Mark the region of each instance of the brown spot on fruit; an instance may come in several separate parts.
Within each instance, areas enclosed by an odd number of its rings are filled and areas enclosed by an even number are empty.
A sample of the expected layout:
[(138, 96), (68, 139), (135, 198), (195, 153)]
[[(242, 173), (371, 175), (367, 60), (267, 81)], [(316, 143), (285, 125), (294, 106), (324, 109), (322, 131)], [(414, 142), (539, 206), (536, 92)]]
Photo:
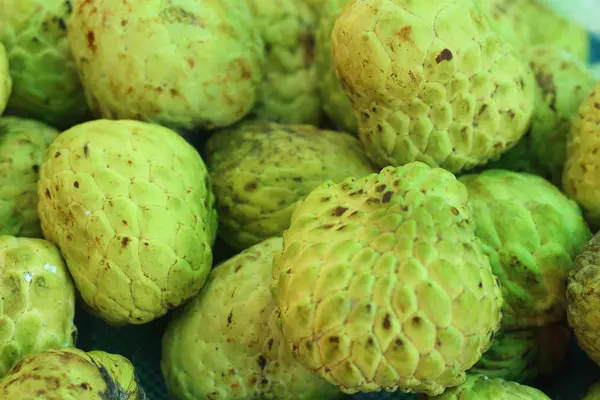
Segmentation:
[(84, 382), (85, 383), (81, 383), (80, 387), (84, 390), (90, 390), (90, 385), (88, 383)]
[(195, 61), (191, 58), (187, 58), (185, 59), (186, 61), (190, 67), (191, 68), (193, 68), (195, 65)]
[(311, 65), (314, 60), (315, 56), (315, 44), (316, 42), (314, 34), (310, 31), (305, 31), (299, 36), (300, 46), (303, 51), (303, 57), (304, 65), (307, 66)]
[(265, 368), (266, 364), (266, 358), (262, 355), (261, 354), (258, 358), (257, 362), (261, 370), (263, 370)]
[(405, 26), (396, 34), (400, 39), (405, 41), (409, 41), (411, 40), (410, 36), (412, 31), (412, 26)]
[(83, 147), (84, 154), (87, 159), (89, 153), (89, 149), (87, 144), (86, 143)]
[(324, 197), (319, 200), (323, 203), (324, 202), (326, 202), (330, 200), (330, 197)]
[(412, 318), (412, 321), (413, 325), (420, 325), (422, 321), (420, 317), (416, 316)]
[(45, 190), (45, 194), (48, 199), (51, 199), (51, 195), (49, 190), (47, 187)]
[(391, 328), (391, 317), (389, 313), (387, 313), (384, 318), (383, 323), (383, 329), (386, 330), (390, 330)]
[(485, 111), (488, 107), (488, 105), (487, 104), (483, 104), (478, 113), (478, 116), (481, 116)]
[(367, 341), (367, 343), (370, 347), (371, 346), (374, 344), (374, 341), (372, 337), (369, 337)]
[(394, 343), (395, 343), (396, 346), (399, 347), (403, 345), (403, 341), (401, 339), (397, 338)]
[(556, 87), (555, 87), (552, 74), (544, 74), (543, 71), (536, 71), (535, 78), (537, 83), (546, 101), (550, 100), (549, 101), (548, 106), (551, 110), (556, 111)]
[(382, 203), (388, 203), (391, 199), (393, 195), (393, 192), (389, 191), (385, 193), (382, 198)]
[(57, 151), (54, 156), (56, 158), (60, 156), (62, 154), (58, 151)]
[(257, 182), (253, 181), (248, 183), (244, 186), (244, 190), (250, 192), (256, 190), (258, 186)]
[(121, 244), (123, 248), (127, 247), (128, 244), (130, 239), (127, 237), (123, 237), (121, 241)]
[(88, 31), (87, 35), (87, 39), (88, 47), (93, 53), (96, 53), (97, 47), (95, 41), (95, 35), (93, 31)]
[(386, 185), (385, 184), (381, 184), (376, 187), (376, 192), (381, 192), (385, 190), (386, 189)]
[(268, 342), (268, 349), (271, 350), (274, 343), (274, 340), (272, 339), (271, 338)]
[(454, 214), (456, 216), (460, 215), (459, 214), (459, 210), (455, 207), (452, 207), (451, 211), (453, 215)]
[(344, 214), (347, 210), (347, 208), (339, 206), (335, 209), (334, 210), (332, 213), (333, 216), (340, 216)]
[(77, 188), (79, 188), (79, 182), (77, 181), (74, 182), (74, 187)]
[(39, 166), (37, 165), (33, 165), (32, 168), (34, 172), (34, 173), (38, 173), (39, 171)]
[(180, 94), (177, 90), (173, 89), (170, 89), (170, 94), (172, 97), (176, 97), (180, 95)]
[(339, 343), (340, 341), (339, 337), (335, 336), (333, 336), (329, 338), (329, 342), (332, 343)]
[(453, 56), (452, 52), (448, 49), (446, 48), (445, 50), (444, 48), (436, 58), (436, 63), (438, 64), (442, 62), (443, 61), (448, 61), (452, 60)]

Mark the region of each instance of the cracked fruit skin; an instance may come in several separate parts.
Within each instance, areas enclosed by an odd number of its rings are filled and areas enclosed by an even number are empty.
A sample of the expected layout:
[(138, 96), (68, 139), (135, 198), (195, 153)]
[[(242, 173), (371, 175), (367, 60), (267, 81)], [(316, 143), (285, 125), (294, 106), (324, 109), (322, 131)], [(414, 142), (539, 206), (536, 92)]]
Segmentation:
[(594, 232), (600, 227), (600, 203), (598, 199), (600, 195), (600, 159), (597, 154), (600, 149), (600, 107), (600, 81), (581, 103), (578, 111), (572, 121), (571, 128), (567, 138), (566, 160), (562, 176), (563, 189), (567, 195), (579, 203), (583, 210), (586, 220)]
[(352, 103), (358, 122), (359, 135), (369, 157), (380, 167), (402, 165), (415, 160), (456, 173), (471, 169), (497, 157), (515, 144), (526, 131), (533, 111), (534, 101), (534, 80), (532, 72), (510, 45), (498, 36), (471, 0), (438, 0), (423, 2), (403, 0), (356, 0), (349, 4), (338, 17), (332, 33), (333, 61), (342, 84)]
[[(47, 349), (74, 345), (77, 337), (77, 329), (74, 324), (75, 306), (75, 289), (70, 275), (57, 247), (45, 240), (1, 235), (0, 240), (0, 336), (0, 377), (4, 377), (11, 368), (26, 355), (33, 354)], [(8, 399), (12, 397), (1, 397)]]
[(37, 212), (38, 199), (37, 188), (39, 176), (39, 169), (42, 163), (45, 151), (60, 132), (56, 129), (38, 121), (16, 117), (5, 116), (0, 119), (0, 234), (28, 237), (41, 237), (42, 233)]
[(469, 374), (465, 383), (457, 387), (449, 389), (441, 395), (435, 397), (423, 398), (433, 400), (552, 400), (538, 389), (520, 384), (496, 378), (489, 378), (483, 375), (471, 375)]
[(5, 109), (12, 90), (12, 79), (9, 73), (8, 57), (7, 55), (5, 46), (0, 42), (0, 114), (1, 116)]
[(259, 87), (257, 103), (253, 111), (253, 116), (257, 119), (282, 123), (319, 125), (321, 118), (321, 103), (316, 89), (317, 81), (321, 79), (317, 74), (314, 62), (314, 47), (316, 23), (314, 14), (306, 4), (297, 0), (246, 0), (258, 26), (265, 44), (265, 62), (263, 66), (263, 80)]
[(273, 258), (281, 252), (282, 238), (270, 238), (231, 258), (211, 271), (204, 289), (191, 302), (178, 312), (168, 328), (163, 339), (163, 351), (162, 368), (170, 392), (176, 400), (193, 400), (202, 398), (220, 400), (268, 399), (289, 400), (335, 399), (341, 395), (338, 389), (304, 368), (293, 359), (278, 323), (278, 313), (271, 292), (271, 286), (274, 282), (271, 265)]
[(501, 331), (495, 335), (491, 348), (483, 354), (482, 358), (468, 373), (481, 374), (491, 378), (498, 378), (519, 383), (525, 383), (532, 382), (539, 377), (548, 377), (554, 375), (563, 365), (570, 345), (571, 331), (562, 320), (560, 323), (533, 328), (511, 331)]
[(307, 125), (287, 125), (256, 121), (250, 121), (229, 130), (218, 132), (209, 139), (207, 145), (207, 160), (220, 217), (219, 235), (235, 249), (241, 250), (272, 236), (280, 236), (289, 226), (291, 215), (298, 202), (324, 181), (329, 179), (338, 182), (348, 177), (362, 177), (368, 175), (376, 170), (367, 157), (359, 141), (347, 133), (320, 129)]
[(90, 117), (90, 111), (86, 104), (83, 89), (72, 58), (67, 36), (67, 27), (75, 1), (71, 0), (19, 0), (4, 2), (0, 14), (0, 40), (6, 47), (13, 84), (7, 110), (10, 114), (41, 121), (61, 129), (65, 129), (75, 124), (82, 122)]
[(212, 263), (212, 246), (216, 236), (217, 218), (208, 174), (202, 158), (181, 136), (167, 128), (143, 122), (126, 120), (97, 120), (78, 125), (62, 133), (47, 150), (40, 174), (38, 211), (44, 236), (59, 246), (83, 300), (100, 318), (111, 324), (141, 324), (159, 317), (196, 294), (203, 285)]
[(317, 74), (319, 80), (317, 88), (322, 102), (323, 111), (327, 114), (340, 129), (356, 135), (358, 130), (356, 117), (353, 112), (352, 105), (342, 86), (340, 81), (337, 77), (332, 55), (332, 43), (331, 36), (335, 22), (343, 9), (352, 0), (325, 0), (320, 7), (320, 16), (318, 26), (316, 33), (315, 61)]
[(174, 4), (160, 0), (96, 0), (77, 2), (70, 22), (68, 35), (76, 66), (83, 82), (88, 103), (96, 114), (106, 119), (134, 119), (152, 122), (173, 128), (192, 129), (211, 129), (230, 125), (243, 118), (255, 104), (258, 86), (263, 78), (261, 70), (264, 59), (264, 44), (246, 2), (235, 0), (181, 0)]
[(125, 358), (119, 355), (96, 351), (85, 352), (72, 347), (70, 348), (52, 349), (27, 356), (10, 370), (8, 375), (0, 381), (0, 398), (15, 400), (30, 400), (33, 393), (39, 394), (36, 398), (70, 400), (145, 400), (146, 396), (142, 388), (138, 384), (133, 365)]
[(573, 266), (573, 260), (591, 236), (577, 204), (568, 198), (557, 188), (540, 176), (501, 170), (488, 170), (478, 174), (464, 175), (459, 179), (467, 188), (470, 201), (473, 207), (473, 216), (476, 223), (475, 233), (481, 241), (483, 251), (489, 259), (494, 275), (499, 279), (504, 300), (502, 326), (507, 329), (514, 329), (541, 326), (564, 319), (566, 304), (565, 293), (568, 275)]
[(361, 179), (348, 178), (342, 183), (326, 182), (313, 190), (293, 214), (290, 228), (284, 233), (282, 256), (274, 262), (274, 276), (279, 278), (273, 292), (280, 311), (283, 330), (295, 357), (304, 365), (348, 393), (376, 391), (382, 389), (440, 394), (445, 388), (461, 384), (465, 378), (465, 371), (473, 366), (488, 348), (500, 322), (502, 299), (499, 287), (474, 232), (474, 225), (466, 188), (448, 171), (415, 161), (399, 168), (389, 167)]

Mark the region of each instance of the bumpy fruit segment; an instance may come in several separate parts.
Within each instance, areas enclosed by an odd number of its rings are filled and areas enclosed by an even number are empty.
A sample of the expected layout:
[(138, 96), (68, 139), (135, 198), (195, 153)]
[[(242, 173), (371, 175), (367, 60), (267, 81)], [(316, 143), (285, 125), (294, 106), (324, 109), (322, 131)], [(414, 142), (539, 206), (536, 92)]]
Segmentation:
[(12, 91), (12, 79), (9, 73), (8, 59), (5, 46), (0, 42), (0, 114), (1, 116), (6, 107), (7, 103)]
[(551, 399), (538, 389), (513, 382), (506, 381), (496, 378), (489, 378), (484, 375), (468, 375), (466, 382), (462, 385), (455, 388), (449, 389), (440, 396), (425, 398), (431, 400), (461, 400), (465, 399), (488, 400), (549, 400)]

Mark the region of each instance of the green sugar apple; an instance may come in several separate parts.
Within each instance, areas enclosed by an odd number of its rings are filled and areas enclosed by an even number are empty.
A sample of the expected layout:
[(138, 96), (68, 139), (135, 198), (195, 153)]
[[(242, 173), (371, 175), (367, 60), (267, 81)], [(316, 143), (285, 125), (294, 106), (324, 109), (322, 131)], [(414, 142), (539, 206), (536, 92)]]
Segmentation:
[(282, 251), (282, 238), (271, 238), (243, 251), (212, 270), (202, 292), (179, 312), (169, 326), (163, 339), (163, 352), (162, 369), (171, 394), (175, 400), (194, 400), (203, 398), (218, 400), (239, 400), (264, 398), (283, 400), (328, 400), (340, 397), (341, 393), (337, 388), (307, 370), (294, 360), (278, 324), (278, 314), (271, 292), (271, 286), (274, 282), (271, 266), (273, 258)]
[(74, 324), (75, 304), (75, 290), (71, 277), (58, 249), (51, 243), (42, 239), (24, 238), (2, 235), (0, 241), (0, 377), (4, 377), (12, 367), (26, 355), (40, 352), (47, 349), (75, 345), (77, 330)]
[(326, 180), (340, 181), (348, 177), (363, 177), (375, 171), (358, 140), (354, 137), (342, 132), (320, 129), (307, 125), (287, 125), (257, 121), (249, 121), (228, 130), (217, 132), (207, 141), (207, 160), (220, 217), (219, 235), (235, 249), (241, 250), (272, 236), (280, 236), (289, 225), (292, 212), (298, 202), (317, 186)]
[(217, 218), (208, 174), (204, 162), (194, 148), (173, 130), (145, 122), (125, 120), (97, 120), (78, 125), (62, 133), (48, 148), (40, 171), (38, 212), (44, 236), (59, 246), (78, 289), (89, 308), (107, 322), (113, 324), (142, 324), (161, 316), (195, 295), (203, 285), (212, 263), (212, 246), (216, 237)]
[(7, 376), (0, 380), (0, 398), (14, 400), (32, 400), (32, 394), (36, 394), (36, 399), (51, 400), (55, 399), (66, 400), (147, 400), (146, 396), (138, 381), (134, 368), (130, 361), (120, 355), (97, 351), (85, 352), (75, 348), (61, 348), (48, 350), (27, 356), (10, 370)]
[(414, 162), (398, 168), (386, 167), (379, 173), (358, 179), (350, 178), (340, 183), (327, 181), (312, 191), (294, 212), (290, 228), (284, 233), (282, 256), (274, 260), (273, 275), (279, 279), (274, 289), (283, 331), (294, 357), (306, 367), (347, 393), (376, 391), (380, 389), (440, 394), (445, 388), (463, 384), (466, 370), (472, 367), (489, 347), (500, 322), (502, 301), (499, 285), (475, 235), (475, 226), (466, 188), (448, 171)]
[(468, 170), (498, 156), (513, 146), (523, 135), (528, 127), (534, 106), (534, 78), (530, 69), (509, 44), (494, 32), (487, 18), (481, 14), (472, 0), (434, 0), (425, 2), (405, 0), (356, 0), (349, 4), (338, 17), (332, 33), (333, 61), (343, 87), (350, 99), (358, 122), (359, 135), (368, 155), (378, 166), (401, 165), (414, 161), (419, 161), (457, 173)]
[(0, 114), (1, 116), (5, 109), (12, 90), (12, 79), (9, 73), (8, 57), (7, 55), (5, 46), (0, 42)]
[(265, 44), (265, 63), (263, 69), (263, 80), (258, 89), (258, 99), (253, 114), (258, 119), (294, 124), (306, 123), (317, 125), (321, 118), (321, 104), (316, 88), (318, 77), (314, 61), (316, 20), (310, 8), (299, 0), (246, 0), (260, 30)]
[(0, 234), (30, 237), (41, 237), (42, 233), (37, 212), (38, 199), (37, 190), (39, 171), (46, 149), (58, 135), (59, 131), (41, 122), (24, 118), (4, 116), (0, 120)]
[(584, 396), (581, 400), (599, 400), (600, 398), (600, 382), (596, 383), (590, 387)]
[[(91, 115), (86, 104), (83, 89), (74, 64), (67, 37), (67, 27), (72, 14), (74, 0), (15, 0), (2, 2), (0, 6), (0, 41), (6, 46), (13, 85), (7, 111), (11, 114), (38, 120), (63, 129), (85, 120)], [(0, 99), (2, 94), (2, 89), (0, 84)], [(0, 65), (0, 76), (3, 69)]]
[(538, 389), (513, 382), (511, 382), (496, 378), (489, 378), (484, 375), (468, 375), (466, 382), (462, 385), (454, 388), (449, 389), (441, 395), (434, 397), (423, 397), (423, 400), (552, 400)]
[(104, 0), (77, 2), (69, 25), (68, 36), (77, 69), (83, 82), (88, 104), (99, 117), (110, 119), (138, 119), (157, 123), (174, 128), (189, 129), (193, 128), (210, 129), (229, 125), (243, 118), (254, 107), (258, 86), (262, 79), (261, 67), (264, 60), (264, 45), (255, 22), (246, 3), (238, 0), (180, 0), (176, 2), (159, 0)]
[(566, 308), (565, 294), (568, 275), (573, 266), (573, 260), (591, 236), (577, 204), (570, 200), (553, 185), (539, 176), (502, 170), (488, 170), (478, 174), (462, 175), (459, 180), (467, 187), (469, 199), (473, 207), (473, 215), (476, 225), (475, 233), (481, 241), (483, 251), (489, 259), (494, 275), (499, 278), (504, 300), (502, 327), (510, 329), (541, 326), (564, 319)]

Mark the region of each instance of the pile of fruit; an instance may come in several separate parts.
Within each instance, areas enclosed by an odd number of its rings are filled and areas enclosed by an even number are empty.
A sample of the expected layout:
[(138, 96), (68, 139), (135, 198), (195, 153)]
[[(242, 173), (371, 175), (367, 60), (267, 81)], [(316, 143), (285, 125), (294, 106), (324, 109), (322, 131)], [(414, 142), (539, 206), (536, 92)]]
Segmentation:
[[(373, 398), (461, 400), (544, 400), (552, 397), (538, 382), (563, 375), (570, 346), (575, 341), (590, 363), (600, 363), (600, 233), (600, 150), (600, 88), (590, 66), (589, 32), (537, 0), (3, 0), (0, 13), (0, 399), (163, 400), (162, 381), (172, 400), (337, 399), (352, 395)], [(110, 329), (151, 327), (165, 320), (166, 330), (150, 329), (162, 339), (159, 346), (142, 345), (136, 351), (161, 353), (154, 366), (137, 365), (135, 357), (99, 349), (94, 342), (115, 340)], [(600, 399), (600, 381), (568, 399)], [(141, 369), (161, 369), (151, 386)], [(144, 343), (144, 334), (134, 330), (127, 344)]]

